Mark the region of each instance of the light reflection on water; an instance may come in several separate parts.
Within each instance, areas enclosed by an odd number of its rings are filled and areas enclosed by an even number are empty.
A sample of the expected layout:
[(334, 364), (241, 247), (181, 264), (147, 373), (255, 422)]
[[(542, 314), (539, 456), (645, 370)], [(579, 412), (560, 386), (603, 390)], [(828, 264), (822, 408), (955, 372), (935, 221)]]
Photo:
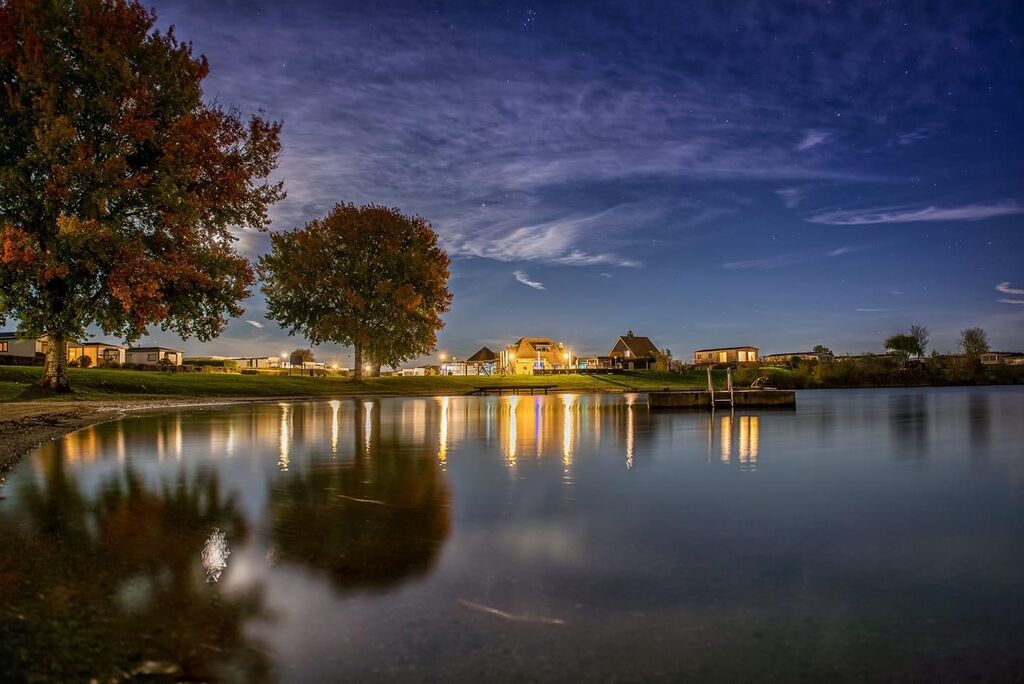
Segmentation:
[(0, 498), (0, 679), (110, 677), (148, 660), (176, 663), (189, 678), (234, 680), (433, 679), (752, 679), (893, 678), (948, 679), (1004, 677), (1024, 669), (1018, 634), (1024, 629), (1024, 548), (1024, 391), (997, 389), (801, 392), (798, 411), (651, 414), (642, 395), (558, 395), (531, 397), (365, 399), (224, 406), (135, 416), (80, 431), (40, 448), (10, 475)]

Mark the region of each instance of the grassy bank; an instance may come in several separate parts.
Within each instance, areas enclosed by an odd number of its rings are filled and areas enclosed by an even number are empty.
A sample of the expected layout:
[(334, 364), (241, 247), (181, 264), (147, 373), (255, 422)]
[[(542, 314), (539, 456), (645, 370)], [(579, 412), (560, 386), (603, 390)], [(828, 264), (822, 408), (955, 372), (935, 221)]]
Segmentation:
[(358, 383), (349, 378), (334, 376), (315, 378), (299, 376), (271, 376), (203, 373), (171, 373), (114, 369), (69, 369), (73, 392), (67, 395), (40, 394), (33, 386), (42, 369), (29, 367), (0, 367), (0, 401), (21, 401), (41, 399), (93, 400), (144, 399), (178, 397), (280, 397), (297, 396), (325, 397), (349, 394), (465, 394), (478, 387), (504, 385), (529, 386), (554, 385), (565, 391), (606, 391), (701, 388), (706, 385), (706, 375), (701, 372), (682, 374), (638, 371), (614, 375), (515, 376), (493, 377), (470, 376), (392, 377), (374, 378)]

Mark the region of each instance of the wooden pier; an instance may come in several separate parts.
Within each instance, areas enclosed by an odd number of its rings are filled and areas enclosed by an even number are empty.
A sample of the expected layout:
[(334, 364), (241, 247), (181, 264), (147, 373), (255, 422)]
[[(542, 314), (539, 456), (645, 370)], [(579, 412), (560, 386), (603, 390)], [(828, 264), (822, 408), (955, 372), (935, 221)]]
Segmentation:
[[(722, 408), (723, 403), (716, 399), (713, 404), (711, 394), (704, 390), (683, 390), (679, 391), (661, 391), (648, 393), (648, 404), (651, 409), (701, 409)], [(762, 389), (733, 389), (731, 407), (738, 408), (796, 408), (796, 391), (788, 390)]]
[(747, 389), (735, 389), (730, 368), (727, 372), (727, 386), (725, 390), (718, 390), (714, 388), (710, 369), (708, 369), (707, 390), (693, 390), (652, 392), (648, 393), (648, 404), (651, 409), (700, 409), (709, 408), (713, 410), (718, 407), (741, 408), (793, 408), (796, 404), (795, 391), (757, 387), (757, 381), (754, 387)]
[(538, 393), (548, 394), (550, 390), (557, 389), (557, 385), (494, 385), (492, 386), (477, 387), (468, 394), (472, 395), (485, 396), (489, 394), (494, 393), (500, 396), (505, 392), (515, 395), (528, 393), (531, 395)]

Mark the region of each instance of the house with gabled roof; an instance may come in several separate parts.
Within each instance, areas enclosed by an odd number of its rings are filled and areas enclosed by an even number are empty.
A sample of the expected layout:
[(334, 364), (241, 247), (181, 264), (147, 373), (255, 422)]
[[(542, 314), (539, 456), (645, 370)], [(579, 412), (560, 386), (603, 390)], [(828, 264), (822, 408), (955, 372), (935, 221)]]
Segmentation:
[(648, 336), (636, 336), (631, 329), (627, 334), (618, 338), (608, 355), (612, 361), (613, 366), (630, 370), (645, 369), (653, 369), (663, 362), (664, 355), (651, 340)]
[(500, 355), (485, 346), (480, 349), (466, 360), (466, 375), (492, 375), (500, 369)]

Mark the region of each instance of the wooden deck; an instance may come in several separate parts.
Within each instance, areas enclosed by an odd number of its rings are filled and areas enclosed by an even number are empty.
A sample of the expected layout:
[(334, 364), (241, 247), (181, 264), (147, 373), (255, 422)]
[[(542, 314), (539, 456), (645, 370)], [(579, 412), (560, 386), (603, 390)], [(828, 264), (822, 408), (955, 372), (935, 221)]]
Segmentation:
[[(760, 389), (735, 389), (732, 394), (732, 405), (736, 408), (796, 408), (796, 393), (792, 390)], [(648, 397), (648, 404), (651, 409), (712, 409), (712, 396), (707, 390), (683, 390), (681, 391), (667, 391), (649, 392)], [(715, 392), (715, 404), (719, 404), (721, 392)]]
[(512, 385), (505, 385), (501, 386), (493, 386), (477, 387), (469, 394), (480, 396), (485, 396), (491, 393), (494, 393), (500, 396), (504, 393), (515, 394), (515, 395), (527, 393), (531, 395), (538, 393), (548, 394), (550, 390), (557, 389), (558, 385), (536, 385), (532, 386)]

